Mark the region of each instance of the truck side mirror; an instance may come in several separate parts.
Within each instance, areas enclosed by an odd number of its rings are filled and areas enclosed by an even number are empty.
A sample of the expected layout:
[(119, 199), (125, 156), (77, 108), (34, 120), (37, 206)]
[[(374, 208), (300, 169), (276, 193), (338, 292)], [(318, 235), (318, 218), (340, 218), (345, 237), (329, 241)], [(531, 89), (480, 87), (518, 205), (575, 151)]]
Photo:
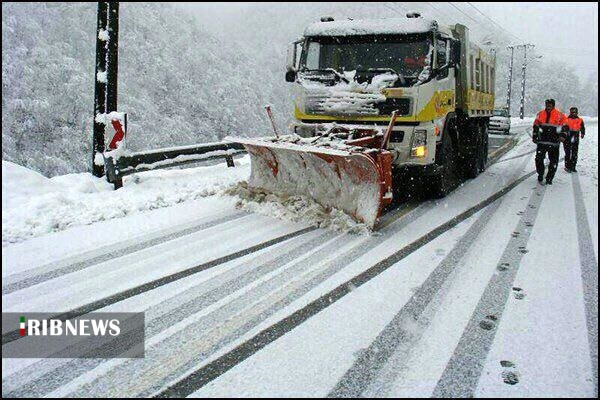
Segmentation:
[(297, 55), (298, 45), (302, 42), (299, 40), (289, 44), (287, 49), (286, 60), (286, 73), (285, 78), (286, 82), (295, 82), (296, 78), (297, 64)]
[(288, 82), (295, 82), (296, 78), (296, 71), (292, 70), (288, 70), (285, 75), (285, 81)]

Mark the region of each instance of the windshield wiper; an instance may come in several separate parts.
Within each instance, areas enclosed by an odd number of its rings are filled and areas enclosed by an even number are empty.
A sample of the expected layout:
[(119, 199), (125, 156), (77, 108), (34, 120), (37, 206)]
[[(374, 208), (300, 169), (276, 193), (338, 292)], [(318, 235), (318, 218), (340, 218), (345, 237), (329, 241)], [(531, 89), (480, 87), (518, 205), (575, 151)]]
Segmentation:
[(346, 83), (350, 83), (350, 80), (344, 75), (340, 73), (340, 72), (333, 68), (325, 68), (323, 69), (306, 69), (306, 71), (311, 72), (330, 72), (332, 73), (337, 77), (342, 80)]
[(325, 71), (333, 72), (337, 77), (343, 80), (347, 83), (350, 83), (350, 80), (344, 75), (340, 73), (340, 72), (333, 68), (326, 68)]
[[(378, 71), (387, 72), (391, 72), (396, 75), (400, 80), (402, 85), (406, 85), (406, 81), (404, 76), (402, 74), (391, 68), (384, 67), (382, 68), (369, 68), (365, 71), (369, 72)], [(361, 70), (364, 71), (366, 70)]]

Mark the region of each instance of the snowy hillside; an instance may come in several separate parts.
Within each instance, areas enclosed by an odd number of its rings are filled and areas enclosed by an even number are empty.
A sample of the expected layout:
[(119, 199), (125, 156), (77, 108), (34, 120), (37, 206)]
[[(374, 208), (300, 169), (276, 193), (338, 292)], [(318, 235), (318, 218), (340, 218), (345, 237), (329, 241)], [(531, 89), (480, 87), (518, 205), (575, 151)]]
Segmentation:
[[(263, 105), (268, 102), (278, 103), (274, 91), (282, 85), (257, 65), (253, 59), (241, 54), (235, 47), (225, 46), (193, 19), (170, 4), (123, 3), (121, 7), (119, 70), (119, 109), (129, 113), (128, 147), (133, 150), (216, 141), (229, 134), (252, 136), (263, 135), (267, 125)], [(2, 3), (2, 26), (2, 153), (3, 159), (31, 168), (47, 176), (86, 171), (89, 167), (93, 103), (93, 83), (96, 19), (96, 3)]]

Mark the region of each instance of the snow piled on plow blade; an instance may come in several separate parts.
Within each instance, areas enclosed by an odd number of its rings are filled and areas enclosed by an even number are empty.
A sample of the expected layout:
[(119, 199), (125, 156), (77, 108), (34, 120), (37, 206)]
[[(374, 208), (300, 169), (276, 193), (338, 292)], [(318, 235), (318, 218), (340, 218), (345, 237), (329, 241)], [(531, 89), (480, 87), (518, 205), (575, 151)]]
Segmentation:
[(314, 146), (285, 143), (256, 139), (229, 138), (229, 140), (243, 144), (251, 157), (251, 173), (248, 183), (249, 188), (263, 189), (280, 196), (304, 196), (310, 198), (327, 209), (337, 209), (343, 211), (372, 230), (381, 210), (382, 191), (380, 174), (377, 164), (366, 154)]

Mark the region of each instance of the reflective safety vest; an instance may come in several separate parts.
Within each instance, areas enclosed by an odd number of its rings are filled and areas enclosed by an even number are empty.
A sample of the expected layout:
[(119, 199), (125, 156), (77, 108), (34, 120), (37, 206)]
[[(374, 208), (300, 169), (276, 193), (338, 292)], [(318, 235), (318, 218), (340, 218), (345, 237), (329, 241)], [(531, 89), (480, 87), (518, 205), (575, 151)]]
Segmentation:
[(567, 118), (565, 123), (569, 126), (569, 130), (573, 132), (577, 132), (581, 131), (581, 127), (583, 123), (583, 121), (581, 117), (573, 118)]
[[(549, 114), (545, 109), (538, 113), (534, 121), (534, 132), (538, 138), (538, 143), (547, 144), (558, 145), (561, 127), (567, 124), (567, 117), (561, 111), (554, 107)], [(541, 127), (541, 133), (537, 133)]]
[(567, 117), (561, 112), (556, 108), (551, 110), (551, 111), (549, 116), (545, 109), (539, 112), (536, 117), (534, 124), (541, 127), (548, 126), (557, 128), (564, 125), (566, 121)]

